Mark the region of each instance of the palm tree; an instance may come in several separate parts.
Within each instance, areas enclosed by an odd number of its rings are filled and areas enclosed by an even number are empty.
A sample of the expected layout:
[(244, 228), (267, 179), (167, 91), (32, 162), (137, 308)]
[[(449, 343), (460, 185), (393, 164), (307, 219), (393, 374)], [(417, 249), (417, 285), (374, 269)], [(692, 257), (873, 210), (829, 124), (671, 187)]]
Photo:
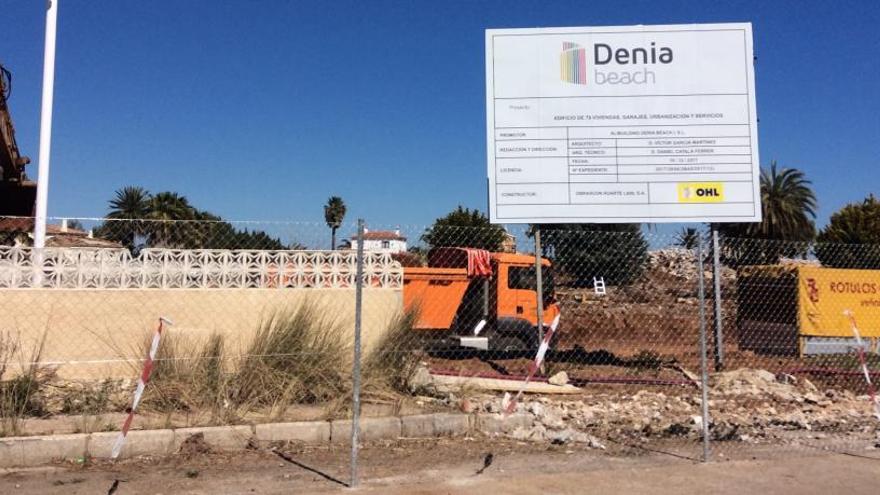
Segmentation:
[(687, 228), (683, 228), (676, 234), (676, 244), (684, 249), (691, 250), (696, 248), (699, 242), (700, 238), (698, 230), (694, 228), (688, 227)]
[(817, 201), (810, 182), (801, 170), (788, 168), (777, 170), (777, 164), (774, 160), (768, 169), (762, 169), (760, 179), (762, 210), (762, 223), (724, 223), (713, 225), (723, 236), (756, 239), (798, 241), (810, 241), (815, 235), (815, 222)]
[(117, 219), (144, 219), (147, 213), (151, 196), (149, 192), (143, 188), (138, 186), (127, 186), (115, 192), (115, 198), (109, 201), (110, 210), (107, 217)]
[[(772, 264), (778, 262), (779, 256), (804, 256), (807, 246), (805, 241), (811, 241), (816, 235), (815, 222), (817, 201), (809, 180), (801, 170), (789, 168), (777, 169), (777, 163), (772, 161), (769, 168), (762, 169), (760, 179), (762, 210), (762, 221), (758, 223), (726, 223), (713, 225), (720, 234), (728, 239), (721, 248), (720, 254), (724, 261), (732, 265), (749, 264)], [(785, 243), (777, 241), (790, 241)]]
[(331, 196), (324, 208), (324, 215), (326, 224), (331, 230), (331, 249), (335, 251), (336, 245), (336, 234), (337, 230), (342, 224), (346, 211), (346, 207), (342, 198), (335, 196)]
[(151, 246), (172, 247), (182, 247), (181, 243), (187, 238), (187, 229), (193, 226), (178, 222), (182, 220), (191, 220), (195, 218), (195, 209), (191, 206), (186, 198), (174, 192), (160, 192), (151, 197), (148, 207), (148, 218), (151, 222), (148, 227), (150, 231), (150, 242)]
[(809, 181), (801, 170), (790, 168), (777, 169), (777, 163), (772, 161), (769, 169), (762, 169), (760, 178), (763, 221), (759, 223), (751, 225), (752, 237), (797, 241), (810, 241), (815, 235), (815, 223), (817, 200)]
[(127, 186), (114, 192), (116, 196), (108, 202), (110, 208), (107, 218), (119, 220), (115, 222), (106, 222), (97, 229), (99, 236), (122, 243), (126, 247), (132, 248), (136, 236), (144, 233), (145, 228), (142, 221), (148, 216), (151, 196), (147, 190), (138, 186)]

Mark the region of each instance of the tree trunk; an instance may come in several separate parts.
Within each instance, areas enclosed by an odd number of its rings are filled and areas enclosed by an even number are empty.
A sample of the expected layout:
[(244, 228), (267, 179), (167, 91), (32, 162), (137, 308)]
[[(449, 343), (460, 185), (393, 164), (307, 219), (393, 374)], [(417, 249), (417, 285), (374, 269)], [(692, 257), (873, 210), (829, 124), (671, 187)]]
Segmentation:
[(337, 228), (332, 226), (331, 231), (331, 250), (335, 250), (336, 248), (336, 232)]

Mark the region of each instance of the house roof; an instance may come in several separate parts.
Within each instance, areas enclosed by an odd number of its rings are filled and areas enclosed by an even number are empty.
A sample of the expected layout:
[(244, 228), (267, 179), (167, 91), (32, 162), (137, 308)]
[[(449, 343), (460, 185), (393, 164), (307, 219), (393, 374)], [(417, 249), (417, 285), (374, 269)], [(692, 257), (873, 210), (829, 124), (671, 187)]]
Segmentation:
[(46, 227), (46, 231), (47, 235), (57, 235), (80, 236), (85, 236), (88, 234), (86, 231), (76, 228), (68, 227), (66, 231), (61, 229), (63, 228), (59, 225), (53, 224), (48, 224)]
[[(9, 217), (5, 218), (0, 218), (0, 231), (5, 232), (32, 232), (34, 229), (34, 219), (31, 217)], [(88, 232), (68, 226), (66, 231), (62, 231), (62, 226), (57, 224), (46, 224), (46, 235), (64, 234), (74, 236), (86, 236)]]
[[(62, 230), (62, 226), (57, 224), (47, 224), (46, 229), (47, 238), (46, 241), (46, 247), (76, 247), (99, 248), (122, 248), (120, 243), (101, 238), (89, 237), (86, 231), (72, 227), (68, 227), (66, 231)], [(23, 234), (30, 234), (34, 228), (34, 219), (26, 217), (9, 217), (7, 218), (0, 218), (0, 232), (10, 232)]]
[[(364, 240), (395, 240), (406, 241), (406, 237), (399, 234), (399, 232), (391, 231), (366, 231), (364, 234)], [(352, 236), (353, 240), (357, 238), (356, 234)]]
[(100, 238), (90, 238), (85, 235), (71, 235), (69, 231), (68, 233), (52, 235), (47, 238), (46, 243), (47, 247), (69, 247), (92, 248), (120, 248), (124, 247), (120, 243)]
[(15, 232), (32, 231), (34, 226), (33, 218), (23, 217), (7, 217), (3, 218), (0, 218), (0, 232)]

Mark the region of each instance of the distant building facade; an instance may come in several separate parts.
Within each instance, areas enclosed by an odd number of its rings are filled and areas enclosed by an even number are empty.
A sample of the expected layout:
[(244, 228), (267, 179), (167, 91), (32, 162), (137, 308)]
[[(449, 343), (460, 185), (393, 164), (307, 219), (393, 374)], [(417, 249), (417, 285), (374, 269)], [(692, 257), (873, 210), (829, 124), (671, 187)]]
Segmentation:
[(501, 246), (501, 251), (507, 253), (516, 253), (517, 247), (516, 237), (505, 230), (504, 237)]
[[(364, 237), (364, 250), (371, 252), (398, 253), (407, 251), (407, 238), (401, 235), (399, 230), (389, 231), (370, 231), (365, 228)], [(343, 244), (342, 248), (358, 249), (358, 240), (356, 235), (354, 235)]]

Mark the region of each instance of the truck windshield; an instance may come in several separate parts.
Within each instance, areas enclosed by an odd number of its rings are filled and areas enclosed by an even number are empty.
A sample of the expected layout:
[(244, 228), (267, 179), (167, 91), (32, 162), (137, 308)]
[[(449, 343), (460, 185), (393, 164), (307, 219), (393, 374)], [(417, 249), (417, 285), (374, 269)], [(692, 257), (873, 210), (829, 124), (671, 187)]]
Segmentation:
[[(511, 266), (508, 271), (508, 288), (512, 289), (531, 290), (536, 290), (537, 282), (536, 271), (535, 267), (523, 267)], [(544, 303), (548, 304), (553, 301), (555, 292), (553, 273), (552, 268), (544, 266), (542, 269), (542, 286)]]

